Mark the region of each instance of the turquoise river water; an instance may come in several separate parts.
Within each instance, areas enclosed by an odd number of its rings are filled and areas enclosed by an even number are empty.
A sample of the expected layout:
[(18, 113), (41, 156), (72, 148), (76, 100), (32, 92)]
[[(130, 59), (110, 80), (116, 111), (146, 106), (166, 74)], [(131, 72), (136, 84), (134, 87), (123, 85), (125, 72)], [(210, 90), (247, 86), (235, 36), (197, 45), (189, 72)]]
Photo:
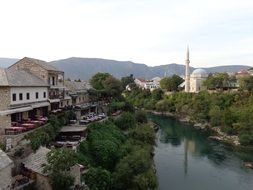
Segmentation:
[(244, 162), (253, 161), (253, 151), (238, 150), (228, 145), (208, 140), (208, 134), (195, 129), (191, 126), (180, 122), (172, 118), (161, 116), (156, 116), (152, 115), (148, 118), (161, 126), (157, 134), (157, 145), (155, 148), (155, 155), (154, 159), (156, 168), (156, 172), (159, 183), (159, 190), (253, 190), (253, 170), (245, 168), (243, 165)]

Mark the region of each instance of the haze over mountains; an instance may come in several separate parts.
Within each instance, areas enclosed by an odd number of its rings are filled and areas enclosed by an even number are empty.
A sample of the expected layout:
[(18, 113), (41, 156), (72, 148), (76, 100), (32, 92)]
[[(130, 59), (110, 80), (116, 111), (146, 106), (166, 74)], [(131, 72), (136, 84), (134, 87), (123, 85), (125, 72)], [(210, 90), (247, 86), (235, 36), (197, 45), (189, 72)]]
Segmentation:
[[(163, 77), (165, 73), (168, 75), (176, 74), (182, 76), (180, 75), (184, 75), (185, 69), (184, 71), (185, 66), (183, 65), (173, 63), (171, 64), (157, 66), (151, 67), (144, 64), (140, 64), (129, 61), (118, 61), (105, 59), (91, 58), (80, 58), (74, 57), (50, 62), (57, 67), (65, 72), (65, 78), (78, 79), (88, 80), (95, 74), (98, 72), (107, 72), (119, 78), (125, 76), (132, 74), (137, 78), (141, 78), (150, 79), (157, 76)], [(247, 69), (251, 66), (235, 65), (229, 65), (227, 66), (219, 66), (215, 67), (205, 68), (207, 72), (234, 72), (238, 71), (242, 69)], [(16, 62), (19, 59), (0, 58), (0, 67), (7, 67)], [(190, 67), (191, 72), (196, 68)]]

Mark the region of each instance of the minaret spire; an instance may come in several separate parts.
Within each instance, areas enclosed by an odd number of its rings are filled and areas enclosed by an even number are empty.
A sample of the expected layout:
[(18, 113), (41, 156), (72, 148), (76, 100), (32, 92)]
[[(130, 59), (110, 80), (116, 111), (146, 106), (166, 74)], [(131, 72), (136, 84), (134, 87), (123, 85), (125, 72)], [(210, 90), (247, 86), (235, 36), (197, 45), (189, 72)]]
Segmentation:
[(187, 50), (186, 59), (185, 64), (186, 62), (185, 73), (185, 92), (189, 92), (190, 90), (190, 81), (189, 66), (190, 61), (189, 54), (189, 46), (187, 46)]

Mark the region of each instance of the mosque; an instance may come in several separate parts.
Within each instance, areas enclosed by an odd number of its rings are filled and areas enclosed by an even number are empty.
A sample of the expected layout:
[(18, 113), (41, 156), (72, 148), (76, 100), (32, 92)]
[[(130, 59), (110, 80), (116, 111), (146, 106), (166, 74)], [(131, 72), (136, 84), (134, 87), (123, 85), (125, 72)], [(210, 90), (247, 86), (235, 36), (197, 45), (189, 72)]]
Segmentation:
[(208, 73), (203, 69), (199, 68), (194, 70), (190, 76), (190, 70), (189, 66), (190, 62), (189, 53), (189, 49), (187, 46), (187, 51), (185, 73), (185, 92), (191, 92), (195, 93), (199, 92), (203, 90), (206, 90), (206, 88), (203, 84), (203, 80), (204, 82), (208, 76)]

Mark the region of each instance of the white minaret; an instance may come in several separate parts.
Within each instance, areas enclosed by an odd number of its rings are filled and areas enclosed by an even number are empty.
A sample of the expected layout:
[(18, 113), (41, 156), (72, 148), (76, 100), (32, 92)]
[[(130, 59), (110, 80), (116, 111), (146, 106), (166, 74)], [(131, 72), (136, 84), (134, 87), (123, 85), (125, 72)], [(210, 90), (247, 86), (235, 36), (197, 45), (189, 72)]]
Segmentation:
[(186, 65), (185, 70), (185, 92), (189, 92), (190, 90), (190, 81), (189, 66), (190, 61), (189, 56), (189, 48), (187, 45), (187, 49), (186, 62), (185, 60)]

